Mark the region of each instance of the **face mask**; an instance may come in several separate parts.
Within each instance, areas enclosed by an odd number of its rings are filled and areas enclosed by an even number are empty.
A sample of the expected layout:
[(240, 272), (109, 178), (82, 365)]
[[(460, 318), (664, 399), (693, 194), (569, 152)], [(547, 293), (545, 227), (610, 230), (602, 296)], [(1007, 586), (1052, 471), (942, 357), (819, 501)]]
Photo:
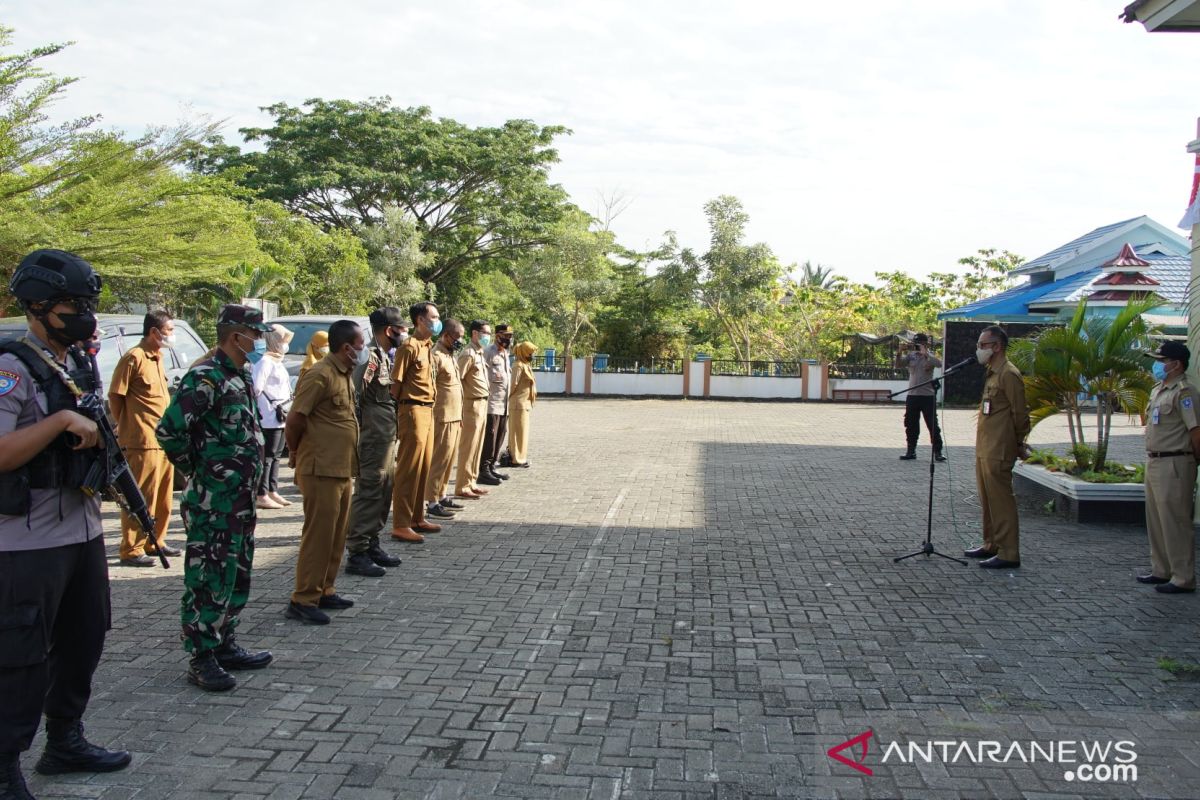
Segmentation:
[(993, 354), (993, 350), (989, 348), (978, 348), (976, 352), (977, 361), (982, 365), (987, 364)]
[(289, 352), (290, 348), (289, 343), (283, 343), (280, 347), (278, 351), (279, 355), (285, 355)]
[(365, 364), (369, 361), (370, 355), (369, 350), (365, 347), (362, 348), (355, 351), (356, 359), (356, 364), (361, 365)]
[(454, 342), (451, 348), (453, 352), (457, 352), (461, 350), (463, 346), (464, 342), (460, 339)]
[(1156, 380), (1163, 381), (1166, 379), (1168, 370), (1167, 369), (1162, 361), (1155, 361), (1152, 365), (1152, 373)]
[(429, 327), (432, 334), (435, 337), (440, 335), (443, 329), (443, 325), (442, 320), (438, 319), (429, 324)]
[(176, 335), (174, 334), (162, 336), (162, 346), (169, 348), (173, 348), (176, 343)]
[(321, 347), (316, 349), (316, 354), (323, 357), (329, 354), (329, 347)]
[(498, 340), (500, 344), (507, 348), (511, 345), (513, 338), (512, 336), (501, 336)]
[(387, 338), (390, 343), (395, 347), (398, 347), (403, 342), (407, 335), (403, 333), (388, 333)]
[(261, 339), (252, 339), (253, 345), (251, 351), (242, 350), (248, 363), (252, 365), (257, 364), (264, 356), (267, 350), (265, 341)]
[(491, 345), (491, 336), (487, 334), (479, 336), (479, 343), (480, 347), (485, 348)]
[(44, 316), (42, 320), (49, 336), (65, 346), (73, 345), (78, 342), (90, 340), (95, 333), (97, 321), (93, 313), (89, 311), (82, 313), (55, 314), (63, 324), (63, 328), (53, 328)]

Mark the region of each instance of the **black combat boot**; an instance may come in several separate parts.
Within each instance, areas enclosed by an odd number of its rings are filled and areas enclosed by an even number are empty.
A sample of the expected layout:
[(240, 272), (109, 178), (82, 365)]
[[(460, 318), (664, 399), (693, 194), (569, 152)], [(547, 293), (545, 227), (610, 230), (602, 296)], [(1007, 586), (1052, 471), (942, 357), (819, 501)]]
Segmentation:
[(189, 663), (186, 677), (188, 682), (206, 691), (216, 692), (232, 690), (237, 684), (237, 680), (225, 670), (218, 661), (214, 650), (208, 650), (197, 654)]
[(15, 753), (0, 754), (0, 800), (36, 800), (29, 792), (22, 773), (20, 765), (19, 754)]
[(239, 646), (231, 634), (214, 652), (218, 664), (225, 670), (247, 670), (260, 669), (269, 665), (273, 660), (272, 654), (268, 651), (250, 652)]
[(899, 460), (914, 460), (917, 458), (915, 448), (910, 447), (905, 454), (899, 457)]
[(380, 567), (395, 567), (402, 564), (402, 559), (391, 555), (384, 551), (379, 544), (372, 544), (366, 552), (372, 561)]
[(353, 553), (348, 557), (345, 569), (346, 573), (359, 575), (367, 577), (381, 577), (386, 575), (386, 569), (376, 563), (372, 558), (368, 552)]
[(131, 754), (127, 751), (111, 751), (92, 744), (85, 739), (81, 719), (47, 718), (46, 725), (47, 740), (43, 754), (35, 766), (37, 772), (44, 775), (51, 775), (72, 772), (110, 772), (123, 769), (131, 763)]

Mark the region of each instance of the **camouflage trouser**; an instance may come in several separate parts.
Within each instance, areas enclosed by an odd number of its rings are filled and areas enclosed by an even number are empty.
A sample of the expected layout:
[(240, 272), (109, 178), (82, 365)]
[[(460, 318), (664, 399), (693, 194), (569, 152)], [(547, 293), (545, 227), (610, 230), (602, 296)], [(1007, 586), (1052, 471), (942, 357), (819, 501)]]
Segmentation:
[(232, 634), (248, 598), (254, 549), (255, 514), (252, 506), (236, 513), (223, 513), (199, 507), (185, 494), (181, 512), (187, 535), (184, 575), (185, 590), (181, 602), (182, 637), (185, 650), (194, 654), (216, 648)]

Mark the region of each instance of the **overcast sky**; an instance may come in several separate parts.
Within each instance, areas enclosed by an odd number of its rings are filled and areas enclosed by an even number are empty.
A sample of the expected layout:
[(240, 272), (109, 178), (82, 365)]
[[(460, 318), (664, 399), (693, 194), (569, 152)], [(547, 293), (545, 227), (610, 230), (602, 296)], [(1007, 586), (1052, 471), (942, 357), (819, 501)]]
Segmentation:
[(1007, 248), (1029, 259), (1097, 226), (1144, 213), (1173, 228), (1186, 206), (1195, 160), (1185, 151), (1200, 115), (1200, 34), (1152, 34), (1117, 19), (1125, 0), (890, 0), (814, 3), (629, 0), (537, 2), (323, 0), (178, 2), (174, 0), (0, 0), (0, 21), (16, 28), (19, 46), (74, 39), (76, 45), (46, 63), (58, 73), (82, 78), (55, 110), (62, 117), (100, 112), (105, 125), (135, 132), (197, 114), (227, 120), (226, 137), (238, 141), (237, 127), (267, 124), (259, 106), (314, 97), (359, 99), (381, 95), (474, 125), (495, 125), (514, 117), (570, 127), (553, 175), (583, 208), (595, 209), (597, 193), (621, 192), (633, 203), (614, 225), (623, 243), (636, 247), (656, 244), (665, 230), (677, 230), (684, 245), (706, 248), (705, 202), (723, 193), (738, 196), (751, 216), (750, 237), (768, 243), (785, 263), (813, 260), (858, 280), (897, 267), (918, 275), (949, 268), (979, 247)]

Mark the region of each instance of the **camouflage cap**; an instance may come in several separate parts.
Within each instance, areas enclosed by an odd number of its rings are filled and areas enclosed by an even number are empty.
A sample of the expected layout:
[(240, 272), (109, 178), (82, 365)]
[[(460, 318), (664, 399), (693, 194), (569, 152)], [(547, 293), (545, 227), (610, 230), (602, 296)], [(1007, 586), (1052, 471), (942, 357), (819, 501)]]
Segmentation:
[(267, 332), (271, 330), (270, 326), (266, 325), (261, 311), (248, 306), (235, 304), (228, 304), (223, 306), (218, 316), (217, 325), (241, 325), (258, 331)]

